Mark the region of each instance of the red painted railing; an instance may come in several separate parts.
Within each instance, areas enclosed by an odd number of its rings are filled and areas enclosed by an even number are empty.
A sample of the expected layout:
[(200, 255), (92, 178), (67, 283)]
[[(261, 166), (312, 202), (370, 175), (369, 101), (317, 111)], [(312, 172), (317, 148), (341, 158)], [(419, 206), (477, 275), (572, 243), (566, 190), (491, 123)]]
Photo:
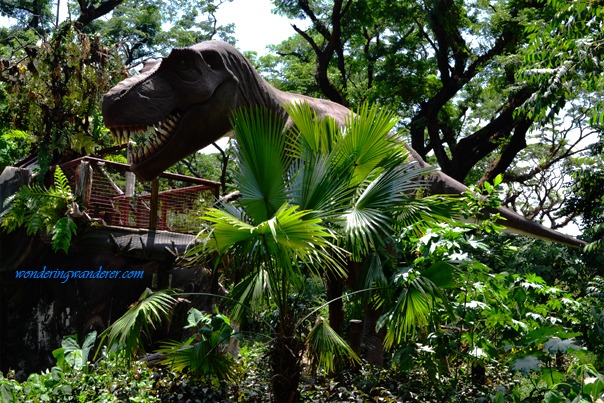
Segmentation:
[[(79, 202), (90, 216), (101, 220), (107, 225), (138, 228), (165, 230), (174, 232), (195, 233), (199, 231), (199, 217), (204, 208), (213, 204), (219, 195), (220, 183), (203, 179), (171, 173), (163, 173), (153, 182), (140, 182), (135, 180), (129, 165), (92, 157), (84, 157), (59, 165), (66, 175)], [(153, 192), (152, 186), (156, 186), (157, 191)]]

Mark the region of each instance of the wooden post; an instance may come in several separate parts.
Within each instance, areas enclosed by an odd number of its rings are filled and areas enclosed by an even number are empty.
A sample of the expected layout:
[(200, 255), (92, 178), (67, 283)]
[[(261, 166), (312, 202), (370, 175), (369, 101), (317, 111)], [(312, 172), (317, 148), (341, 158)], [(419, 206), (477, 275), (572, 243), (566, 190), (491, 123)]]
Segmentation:
[[(125, 174), (126, 183), (125, 186), (125, 196), (130, 197), (134, 196), (135, 182), (135, 177), (134, 173), (130, 171), (126, 171)], [(132, 160), (131, 153), (131, 147), (127, 147), (127, 158), (129, 162)]]
[(75, 194), (77, 199), (79, 199), (82, 208), (87, 208), (90, 198), (92, 187), (92, 168), (89, 162), (86, 161), (82, 161), (79, 166), (76, 170), (76, 185)]
[(154, 231), (157, 229), (158, 210), (159, 202), (159, 178), (152, 179), (151, 190), (150, 213), (149, 230)]

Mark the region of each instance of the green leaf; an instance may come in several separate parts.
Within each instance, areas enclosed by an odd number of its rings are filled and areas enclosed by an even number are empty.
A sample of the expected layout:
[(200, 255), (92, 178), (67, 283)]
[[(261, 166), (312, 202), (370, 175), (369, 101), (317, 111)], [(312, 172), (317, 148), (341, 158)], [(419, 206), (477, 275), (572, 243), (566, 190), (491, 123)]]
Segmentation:
[(52, 247), (55, 252), (61, 250), (67, 253), (71, 243), (72, 235), (76, 235), (77, 231), (77, 226), (71, 218), (67, 217), (63, 217), (58, 221), (55, 224), (52, 231)]
[(525, 356), (527, 357), (522, 357), (515, 360), (512, 366), (512, 370), (521, 372), (523, 376), (528, 376), (531, 371), (540, 371), (542, 363), (540, 360), (533, 356)]
[(397, 155), (402, 155), (401, 151), (403, 146), (387, 134), (394, 128), (398, 120), (393, 113), (382, 110), (376, 105), (370, 107), (365, 103), (356, 112), (354, 116), (349, 117), (346, 123), (346, 136), (337, 144), (338, 155), (343, 159), (353, 158), (354, 170), (351, 185), (356, 186), (364, 181), (374, 169), (385, 160), (392, 159)]
[(188, 311), (187, 320), (187, 324), (184, 328), (186, 329), (191, 328), (196, 328), (202, 325), (206, 325), (210, 323), (210, 315), (204, 314), (196, 308), (192, 308)]
[(565, 353), (570, 349), (577, 350), (581, 348), (575, 344), (573, 339), (569, 339), (563, 340), (558, 337), (553, 337), (543, 345), (543, 350), (549, 352), (550, 354)]
[(337, 362), (359, 363), (360, 359), (352, 350), (344, 340), (335, 332), (323, 318), (319, 318), (306, 338), (306, 342), (309, 347), (309, 354), (314, 363), (319, 367), (323, 369), (328, 373), (332, 373), (336, 368)]
[(240, 202), (246, 209), (250, 217), (257, 223), (264, 221), (272, 217), (275, 213), (286, 200), (285, 179), (287, 170), (291, 161), (286, 152), (286, 141), (283, 132), (285, 122), (281, 117), (267, 109), (258, 108), (256, 109), (242, 109), (234, 113), (232, 117), (232, 122), (237, 141), (236, 152), (240, 168), (235, 179), (241, 195)]
[(175, 292), (171, 290), (162, 290), (154, 292), (147, 288), (141, 295), (138, 301), (121, 317), (101, 333), (101, 341), (99, 348), (103, 341), (107, 338), (109, 348), (113, 350), (124, 350), (127, 359), (131, 359), (137, 352), (144, 352), (143, 334), (151, 327), (155, 328), (161, 321), (170, 315), (172, 307), (177, 303), (176, 299), (171, 295)]

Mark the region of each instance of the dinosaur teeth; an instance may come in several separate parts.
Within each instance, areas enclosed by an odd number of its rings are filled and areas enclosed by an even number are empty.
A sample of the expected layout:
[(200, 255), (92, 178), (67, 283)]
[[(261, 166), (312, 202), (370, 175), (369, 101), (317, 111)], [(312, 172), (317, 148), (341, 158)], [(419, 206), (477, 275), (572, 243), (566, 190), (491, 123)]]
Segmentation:
[(158, 133), (166, 139), (169, 137), (170, 133), (165, 129), (160, 126), (161, 127), (157, 128)]
[(122, 133), (121, 129), (117, 128), (117, 129), (112, 128), (111, 131), (112, 134), (118, 143), (120, 143), (122, 142), (121, 137), (122, 139)]
[(166, 126), (168, 126), (170, 129), (174, 129), (176, 127), (176, 123), (173, 119), (172, 117), (168, 117), (164, 122)]
[(154, 127), (154, 140), (160, 143), (164, 143), (165, 141), (165, 137), (162, 133), (160, 127)]
[(127, 129), (123, 129), (125, 130), (121, 130), (120, 136), (121, 140), (121, 143), (124, 143), (129, 141), (131, 134), (129, 130)]
[(119, 144), (127, 143), (128, 151), (128, 159), (130, 164), (136, 164), (158, 151), (169, 141), (182, 116), (181, 112), (174, 112), (174, 113), (155, 124), (147, 126), (137, 126), (110, 128), (111, 132), (113, 136)]

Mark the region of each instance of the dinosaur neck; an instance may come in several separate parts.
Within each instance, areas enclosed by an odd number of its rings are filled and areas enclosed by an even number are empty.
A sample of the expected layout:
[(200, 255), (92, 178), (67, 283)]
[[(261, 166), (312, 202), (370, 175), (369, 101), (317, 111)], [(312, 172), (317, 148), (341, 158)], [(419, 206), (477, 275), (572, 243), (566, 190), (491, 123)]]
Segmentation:
[(277, 95), (280, 91), (268, 83), (265, 79), (260, 76), (246, 58), (242, 54), (229, 52), (227, 54), (226, 61), (230, 70), (236, 75), (240, 83), (238, 87), (238, 107), (260, 107), (267, 108), (285, 117), (286, 114)]

